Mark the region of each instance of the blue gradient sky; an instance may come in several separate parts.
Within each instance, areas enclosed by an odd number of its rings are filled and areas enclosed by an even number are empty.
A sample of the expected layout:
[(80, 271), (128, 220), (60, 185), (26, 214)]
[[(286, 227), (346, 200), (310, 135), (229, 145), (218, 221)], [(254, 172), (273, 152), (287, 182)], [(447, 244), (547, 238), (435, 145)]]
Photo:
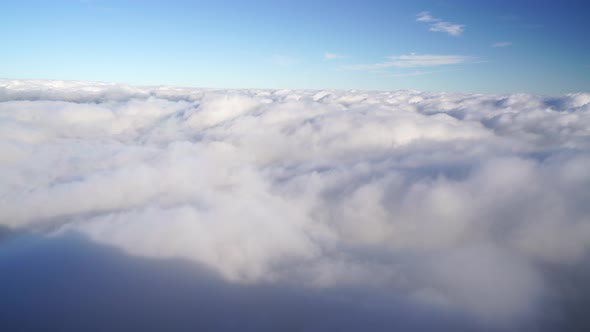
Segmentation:
[[(587, 1), (356, 1), (308, 0), (286, 1), (120, 1), (98, 0), (74, 1), (3, 1), (0, 13), (0, 38), (2, 45), (0, 56), (0, 78), (92, 80), (154, 85), (165, 84), (186, 86), (232, 88), (325, 88), (382, 90), (405, 89), (476, 92), (528, 92), (552, 94), (590, 90), (590, 52), (588, 11), (590, 7)], [(436, 24), (459, 27), (462, 32), (455, 35), (434, 29)], [(417, 22), (418, 15), (426, 10), (432, 18)], [(424, 55), (433, 61), (424, 63)]]

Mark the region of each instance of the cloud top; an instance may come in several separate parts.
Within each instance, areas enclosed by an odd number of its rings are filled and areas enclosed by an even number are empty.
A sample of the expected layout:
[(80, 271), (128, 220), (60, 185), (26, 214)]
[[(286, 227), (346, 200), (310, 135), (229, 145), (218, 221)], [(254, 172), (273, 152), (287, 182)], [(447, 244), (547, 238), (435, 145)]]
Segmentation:
[[(590, 242), (590, 173), (590, 94), (582, 93), (559, 96), (454, 94), (411, 91), (386, 92), (271, 90), (224, 90), (163, 87), (135, 87), (103, 83), (0, 80), (0, 224), (15, 229), (33, 230), (48, 237), (76, 231), (99, 243), (113, 245), (133, 255), (154, 258), (181, 258), (210, 267), (228, 282), (243, 285), (286, 284), (304, 289), (337, 289), (348, 286), (364, 294), (382, 293), (382, 298), (367, 297), (367, 308), (393, 302), (411, 312), (437, 312), (435, 316), (458, 315), (483, 328), (533, 327), (548, 320), (559, 325), (570, 316), (563, 304), (573, 300), (553, 280), (586, 273)], [(389, 58), (393, 66), (411, 68), (456, 64), (466, 59), (456, 56), (409, 55)], [(555, 317), (545, 317), (546, 309), (562, 313)]]

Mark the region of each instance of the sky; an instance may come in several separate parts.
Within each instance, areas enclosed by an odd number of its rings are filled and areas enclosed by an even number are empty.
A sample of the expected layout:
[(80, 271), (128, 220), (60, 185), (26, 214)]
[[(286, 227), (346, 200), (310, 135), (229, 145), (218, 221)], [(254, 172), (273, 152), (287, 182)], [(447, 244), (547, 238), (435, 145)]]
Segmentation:
[(241, 1), (22, 0), (0, 2), (0, 322), (0, 331), (461, 331), (501, 332), (590, 331), (590, 151), (590, 47), (587, 41), (589, 6), (582, 1), (359, 1), (355, 0)]
[(0, 79), (48, 79), (102, 81), (143, 85), (170, 85), (196, 87), (394, 90), (405, 89), (440, 91), (495, 93), (529, 92), (549, 95), (590, 90), (590, 45), (587, 34), (590, 29), (587, 1), (438, 1), (335, 1), (331, 0), (265, 1), (133, 1), (129, 0), (39, 1), (3, 1), (0, 16), (0, 38), (2, 45), (0, 56)]

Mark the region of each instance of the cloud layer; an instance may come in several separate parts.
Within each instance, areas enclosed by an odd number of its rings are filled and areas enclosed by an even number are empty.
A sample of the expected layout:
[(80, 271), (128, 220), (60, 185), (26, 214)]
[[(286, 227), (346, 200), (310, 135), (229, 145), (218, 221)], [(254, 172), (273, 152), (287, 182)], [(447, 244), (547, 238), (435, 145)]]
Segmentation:
[(389, 310), (425, 310), (438, 313), (432, 317), (463, 317), (483, 329), (533, 329), (550, 324), (557, 327), (571, 319), (567, 304), (572, 299), (557, 281), (587, 272), (590, 238), (590, 94), (573, 94), (557, 97), (431, 93), (412, 91), (382, 92), (266, 90), (213, 90), (164, 87), (148, 88), (98, 83), (0, 80), (0, 225), (53, 237), (76, 232), (98, 243), (112, 245), (134, 256), (154, 258), (182, 258), (211, 268), (225, 281), (237, 285), (287, 285), (302, 289), (328, 290), (349, 287), (368, 294), (381, 293), (383, 298), (366, 297), (367, 308), (395, 302)]

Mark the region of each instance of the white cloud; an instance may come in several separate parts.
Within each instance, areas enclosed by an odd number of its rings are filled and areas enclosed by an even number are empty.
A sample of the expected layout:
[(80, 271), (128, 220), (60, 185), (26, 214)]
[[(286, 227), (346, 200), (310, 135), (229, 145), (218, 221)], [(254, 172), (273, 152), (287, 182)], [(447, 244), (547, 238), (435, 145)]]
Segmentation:
[(432, 24), (430, 28), (430, 31), (437, 32), (444, 32), (449, 34), (450, 35), (454, 36), (458, 36), (462, 34), (464, 30), (464, 25), (453, 24), (448, 22), (437, 22), (433, 24)]
[[(382, 307), (387, 303), (419, 316), (425, 313), (444, 326), (451, 312), (489, 328), (541, 326), (548, 310), (559, 313), (567, 297), (553, 278), (567, 277), (566, 270), (581, 273), (590, 251), (590, 173), (590, 95), (582, 93), (556, 97), (435, 93), (413, 91), (379, 92), (183, 89), (168, 87), (146, 88), (96, 83), (41, 81), (0, 81), (0, 225), (52, 235), (76, 230), (97, 242), (115, 246), (133, 255), (158, 258), (179, 257), (208, 266), (234, 284), (289, 285), (303, 289), (352, 289), (366, 296), (366, 309)], [(410, 68), (459, 63), (462, 58), (412, 55), (389, 59), (399, 67)], [(339, 292), (343, 299), (354, 300)]]
[(512, 43), (510, 42), (497, 42), (491, 45), (493, 47), (500, 48), (512, 46)]
[(413, 54), (409, 55), (405, 55), (394, 57), (390, 57), (391, 62), (394, 66), (403, 68), (426, 67), (442, 66), (447, 65), (451, 65), (463, 63), (470, 59), (470, 57), (457, 55), (418, 55)]
[(432, 67), (455, 65), (467, 62), (472, 59), (472, 57), (459, 55), (426, 55), (408, 54), (410, 55), (393, 56), (387, 57), (388, 60), (380, 63), (346, 66), (341, 67), (341, 69), (348, 70), (377, 70), (395, 67), (396, 68), (409, 68)]
[(432, 22), (441, 21), (431, 16), (429, 12), (425, 11), (420, 13), (417, 15), (416, 21), (421, 22)]
[(338, 54), (329, 52), (325, 52), (323, 57), (324, 61), (327, 61), (341, 59), (345, 57), (345, 56)]
[(417, 22), (421, 22), (430, 23), (430, 27), (429, 30), (435, 32), (444, 32), (452, 36), (457, 36), (461, 35), (464, 31), (465, 25), (457, 24), (445, 21), (441, 19), (431, 16), (430, 13), (425, 11), (418, 14), (416, 20)]

